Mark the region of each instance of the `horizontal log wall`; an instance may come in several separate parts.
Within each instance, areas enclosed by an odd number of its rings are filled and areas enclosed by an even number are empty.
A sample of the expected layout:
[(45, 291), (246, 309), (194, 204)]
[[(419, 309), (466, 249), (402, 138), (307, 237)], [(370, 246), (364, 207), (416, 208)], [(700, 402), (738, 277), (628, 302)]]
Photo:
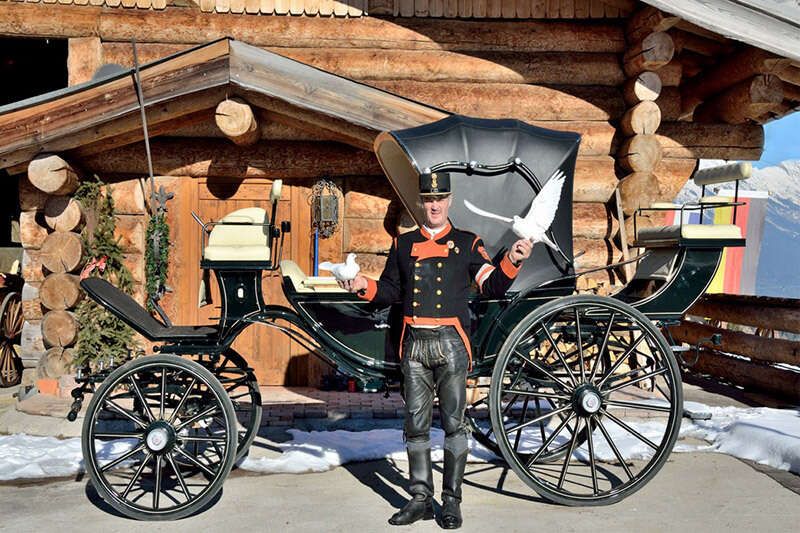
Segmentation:
[[(787, 398), (793, 401), (800, 401), (800, 342), (772, 336), (775, 331), (785, 331), (795, 334), (800, 333), (800, 300), (792, 299), (721, 294), (704, 295), (687, 313), (701, 319), (757, 328), (754, 334), (723, 327), (718, 327), (694, 320), (670, 327), (669, 331), (676, 341), (695, 346), (700, 343), (702, 349), (696, 364), (691, 366), (691, 370), (721, 378), (738, 386)], [(709, 341), (712, 335), (719, 335), (722, 343), (713, 347)]]

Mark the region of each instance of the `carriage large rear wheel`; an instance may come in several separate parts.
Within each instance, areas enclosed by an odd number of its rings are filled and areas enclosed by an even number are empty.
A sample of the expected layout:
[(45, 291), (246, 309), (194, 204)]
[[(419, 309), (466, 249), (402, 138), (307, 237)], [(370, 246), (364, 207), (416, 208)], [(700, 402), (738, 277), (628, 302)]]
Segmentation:
[(626, 304), (610, 298), (594, 296), (573, 296), (550, 302), (522, 319), (510, 334), (499, 351), (493, 372), (489, 403), (494, 439), (505, 460), (524, 482), (542, 496), (557, 503), (568, 505), (604, 505), (617, 502), (643, 487), (665, 463), (679, 433), (682, 409), (682, 394), (679, 370), (671, 349), (661, 333), (646, 316)]
[(104, 500), (124, 515), (141, 520), (169, 520), (187, 516), (200, 510), (216, 496), (235, 461), (237, 445), (237, 424), (234, 409), (226, 391), (212, 374), (198, 363), (175, 356), (157, 355), (132, 360), (114, 371), (103, 382), (93, 396), (86, 413), (82, 434), (83, 458), (92, 484)]

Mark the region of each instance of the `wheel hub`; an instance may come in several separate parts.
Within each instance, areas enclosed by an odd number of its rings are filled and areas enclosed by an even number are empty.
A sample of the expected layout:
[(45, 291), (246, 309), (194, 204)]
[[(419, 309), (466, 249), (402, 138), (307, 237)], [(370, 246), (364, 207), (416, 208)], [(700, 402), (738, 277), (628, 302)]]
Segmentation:
[(145, 441), (148, 448), (152, 453), (159, 454), (165, 453), (171, 449), (175, 442), (175, 433), (172, 427), (167, 423), (163, 421), (156, 421), (148, 429), (146, 433)]
[(578, 415), (586, 417), (596, 414), (602, 407), (603, 403), (601, 394), (593, 385), (584, 385), (577, 388), (573, 394), (572, 402), (574, 409)]

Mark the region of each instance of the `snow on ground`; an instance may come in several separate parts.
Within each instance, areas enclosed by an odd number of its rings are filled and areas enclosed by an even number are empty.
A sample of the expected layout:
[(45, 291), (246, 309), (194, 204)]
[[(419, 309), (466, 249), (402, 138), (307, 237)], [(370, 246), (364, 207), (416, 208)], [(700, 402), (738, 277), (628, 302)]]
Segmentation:
[[(680, 437), (701, 440), (706, 444), (694, 444), (679, 440), (675, 452), (713, 452), (724, 453), (800, 474), (800, 409), (786, 410), (758, 408), (713, 407), (688, 402), (686, 407), (695, 412), (711, 412), (711, 419), (704, 421), (683, 421)], [(293, 473), (322, 472), (350, 462), (382, 459), (405, 460), (405, 452), (401, 429), (378, 429), (367, 431), (303, 431), (290, 429), (293, 440), (278, 445), (284, 453), (275, 457), (246, 458), (238, 466), (243, 469), (263, 473)], [(52, 437), (39, 437), (18, 434), (0, 437), (0, 480), (53, 477), (74, 475), (83, 469), (80, 439), (76, 438), (60, 440)], [(652, 451), (639, 440), (612, 423), (606, 421), (606, 428), (625, 458), (636, 459), (647, 457)], [(632, 423), (635, 429), (647, 437), (658, 438), (663, 430), (663, 423), (651, 420)], [(593, 437), (595, 452), (600, 460), (613, 460), (613, 453), (600, 432), (595, 430)], [(133, 444), (128, 441), (118, 441), (107, 445), (100, 450), (101, 461), (117, 456)], [(442, 461), (443, 432), (435, 427), (432, 432), (433, 461)], [(495, 457), (473, 440), (470, 461), (485, 462)], [(535, 432), (529, 432), (520, 444), (521, 450), (534, 447), (540, 442)], [(585, 445), (578, 450), (584, 454), (588, 453)]]

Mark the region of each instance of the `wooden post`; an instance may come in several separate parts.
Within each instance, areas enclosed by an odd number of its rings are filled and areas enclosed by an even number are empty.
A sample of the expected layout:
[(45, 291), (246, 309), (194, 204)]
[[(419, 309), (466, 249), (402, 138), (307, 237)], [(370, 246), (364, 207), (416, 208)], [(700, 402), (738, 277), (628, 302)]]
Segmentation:
[(238, 98), (225, 99), (217, 105), (215, 113), (215, 121), (220, 130), (234, 143), (241, 146), (249, 146), (257, 142), (260, 137), (260, 131), (258, 122), (252, 108), (244, 101)]
[(72, 272), (80, 266), (82, 257), (83, 249), (82, 243), (79, 235), (75, 233), (71, 232), (56, 231), (47, 236), (41, 248), (41, 261), (43, 266), (51, 272), (55, 273)]
[(732, 86), (720, 95), (699, 105), (694, 112), (694, 120), (698, 122), (724, 122), (732, 124), (740, 124), (756, 118), (770, 111), (783, 102), (784, 94), (782, 81), (775, 75), (759, 75)]
[(623, 57), (625, 75), (632, 77), (642, 72), (649, 70), (656, 70), (665, 65), (671, 61), (674, 53), (674, 44), (670, 36), (664, 32), (655, 32), (648, 35), (641, 40), (630, 47)]
[(57, 231), (75, 231), (79, 228), (83, 221), (83, 215), (80, 204), (77, 200), (68, 196), (51, 196), (46, 203), (44, 211), (44, 217), (45, 221), (50, 228)]
[(20, 214), (19, 224), (20, 228), (20, 239), (23, 247), (29, 249), (39, 249), (47, 238), (48, 232), (47, 228), (43, 226), (40, 213), (36, 211), (22, 211)]
[(101, 38), (92, 36), (94, 37), (77, 37), (68, 39), (68, 56), (67, 60), (68, 80), (69, 85), (71, 86), (90, 81), (95, 73), (103, 65), (104, 64)]
[(31, 183), (40, 190), (49, 194), (56, 195), (67, 195), (72, 193), (77, 189), (78, 183), (78, 174), (72, 166), (59, 156), (54, 154), (39, 155), (28, 164), (28, 177)]

